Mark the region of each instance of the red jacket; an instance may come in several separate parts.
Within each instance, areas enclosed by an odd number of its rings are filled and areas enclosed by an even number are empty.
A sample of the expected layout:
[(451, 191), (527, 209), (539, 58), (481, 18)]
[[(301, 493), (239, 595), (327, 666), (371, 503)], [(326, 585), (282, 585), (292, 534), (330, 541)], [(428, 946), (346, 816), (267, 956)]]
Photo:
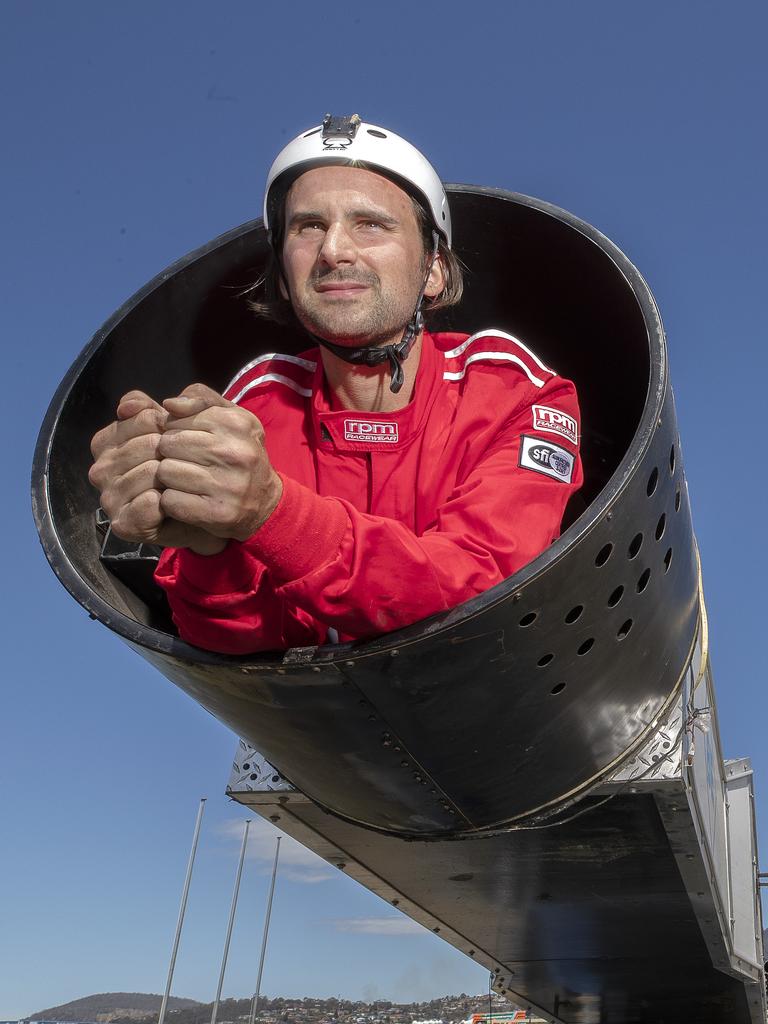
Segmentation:
[(300, 355), (262, 355), (242, 369), (224, 393), (227, 398), (254, 412), (264, 425), (268, 455), (284, 484), (283, 497), (265, 524), (245, 543), (231, 541), (221, 554), (205, 557), (184, 549), (164, 550), (154, 578), (166, 591), (181, 637), (200, 647), (235, 654), (364, 638), (393, 630), (452, 607), (492, 587), (528, 563), (557, 537), (567, 499), (582, 483), (577, 399), (573, 385), (546, 367), (530, 349), (504, 331), (488, 330), (472, 335), (425, 333), (413, 398), (405, 408), (392, 413), (332, 409), (317, 348)]

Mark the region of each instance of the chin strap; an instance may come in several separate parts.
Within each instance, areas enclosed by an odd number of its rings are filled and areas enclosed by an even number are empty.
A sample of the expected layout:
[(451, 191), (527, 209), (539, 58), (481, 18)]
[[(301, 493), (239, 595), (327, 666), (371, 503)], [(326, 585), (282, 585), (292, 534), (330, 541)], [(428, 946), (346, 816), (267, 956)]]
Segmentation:
[(403, 386), (404, 378), (402, 363), (407, 357), (418, 335), (423, 328), (423, 318), (420, 308), (422, 297), (421, 295), (413, 316), (406, 326), (401, 340), (397, 343), (379, 347), (362, 347), (353, 349), (335, 344), (314, 335), (314, 339), (325, 348), (341, 359), (352, 364), (376, 366), (388, 361), (390, 365), (390, 391), (397, 394)]
[(314, 334), (310, 335), (315, 341), (341, 359), (352, 364), (376, 366), (388, 361), (390, 366), (390, 392), (397, 394), (401, 389), (405, 380), (402, 364), (409, 354), (416, 339), (423, 328), (424, 322), (421, 308), (430, 273), (438, 252), (439, 234), (433, 230), (432, 235), (433, 250), (417, 300), (413, 315), (406, 325), (400, 341), (396, 343), (378, 347), (367, 346), (353, 349), (330, 342)]

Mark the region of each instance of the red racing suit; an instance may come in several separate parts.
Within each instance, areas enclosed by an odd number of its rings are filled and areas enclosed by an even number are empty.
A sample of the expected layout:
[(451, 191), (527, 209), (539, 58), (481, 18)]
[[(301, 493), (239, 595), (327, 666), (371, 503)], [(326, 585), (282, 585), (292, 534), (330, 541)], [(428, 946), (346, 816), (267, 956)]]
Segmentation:
[(266, 522), (245, 543), (231, 541), (222, 553), (204, 557), (185, 549), (165, 549), (154, 578), (166, 591), (181, 638), (204, 648), (234, 654), (359, 639), (391, 631), (454, 606), (492, 587), (528, 563), (556, 538), (568, 498), (583, 482), (578, 450), (580, 426), (575, 390), (517, 339), (496, 329), (471, 335), (425, 333), (412, 401), (397, 412), (359, 412), (333, 407), (317, 348), (300, 355), (260, 355), (237, 374), (224, 396), (256, 414), (264, 426), (268, 457), (283, 481), (283, 496)]

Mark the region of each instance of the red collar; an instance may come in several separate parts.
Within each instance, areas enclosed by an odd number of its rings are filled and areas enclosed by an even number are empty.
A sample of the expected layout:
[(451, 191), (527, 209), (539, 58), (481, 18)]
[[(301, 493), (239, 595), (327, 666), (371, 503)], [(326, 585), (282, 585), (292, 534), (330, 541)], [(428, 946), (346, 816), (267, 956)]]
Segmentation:
[(426, 330), (423, 335), (419, 366), (417, 372), (413, 397), (407, 406), (394, 412), (360, 412), (348, 409), (331, 409), (324, 376), (322, 360), (319, 356), (312, 386), (312, 418), (317, 446), (330, 451), (365, 453), (400, 452), (420, 435), (427, 414), (433, 403), (442, 375), (438, 370), (442, 371), (432, 336)]

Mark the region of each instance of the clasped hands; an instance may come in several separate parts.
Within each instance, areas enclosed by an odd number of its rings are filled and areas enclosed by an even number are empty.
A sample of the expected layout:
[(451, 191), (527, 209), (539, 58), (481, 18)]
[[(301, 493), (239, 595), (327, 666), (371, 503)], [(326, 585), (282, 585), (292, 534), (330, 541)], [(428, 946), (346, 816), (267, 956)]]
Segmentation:
[(268, 460), (264, 444), (264, 431), (259, 419), (202, 384), (192, 384), (179, 395), (160, 404), (141, 391), (130, 391), (119, 401), (116, 420), (95, 435), (90, 446), (95, 461), (89, 473), (90, 482), (101, 492), (101, 505), (111, 520), (112, 531), (124, 540), (187, 548), (208, 556), (222, 551), (229, 539), (246, 540), (267, 520), (282, 495), (282, 482)]

